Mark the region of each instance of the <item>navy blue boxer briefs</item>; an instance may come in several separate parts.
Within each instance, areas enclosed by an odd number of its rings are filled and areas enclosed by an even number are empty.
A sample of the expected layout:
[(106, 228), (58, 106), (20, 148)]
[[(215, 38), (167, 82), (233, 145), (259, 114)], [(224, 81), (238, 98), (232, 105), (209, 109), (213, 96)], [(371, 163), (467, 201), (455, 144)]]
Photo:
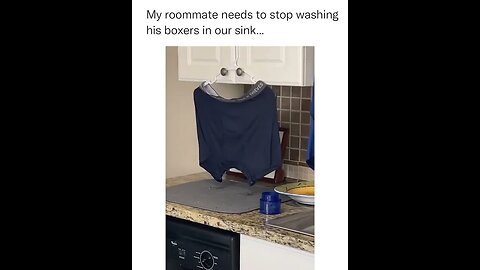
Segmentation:
[(279, 132), (276, 107), (276, 97), (272, 89), (265, 82), (257, 81), (245, 96), (238, 98), (226, 99), (218, 95), (214, 89), (208, 84), (203, 83), (194, 90), (194, 98), (199, 149), (199, 165), (210, 173), (215, 180), (221, 182), (223, 174), (232, 167), (241, 171), (249, 181), (250, 186), (254, 184), (256, 180), (261, 179), (267, 174), (281, 167), (281, 154)]

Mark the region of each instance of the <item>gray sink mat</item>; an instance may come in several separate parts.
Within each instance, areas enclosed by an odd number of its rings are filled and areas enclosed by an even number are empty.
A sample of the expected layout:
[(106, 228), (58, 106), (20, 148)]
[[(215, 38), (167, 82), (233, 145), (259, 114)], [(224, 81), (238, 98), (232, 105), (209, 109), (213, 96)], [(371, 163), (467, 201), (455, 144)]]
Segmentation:
[[(229, 213), (243, 213), (259, 209), (259, 205), (262, 192), (269, 191), (274, 191), (272, 187), (263, 186), (258, 181), (254, 186), (249, 186), (247, 182), (240, 182), (229, 180), (224, 180), (220, 183), (212, 179), (206, 179), (167, 187), (166, 194), (166, 200), (172, 202), (216, 212)], [(281, 201), (284, 202), (291, 200), (288, 196), (280, 195)]]

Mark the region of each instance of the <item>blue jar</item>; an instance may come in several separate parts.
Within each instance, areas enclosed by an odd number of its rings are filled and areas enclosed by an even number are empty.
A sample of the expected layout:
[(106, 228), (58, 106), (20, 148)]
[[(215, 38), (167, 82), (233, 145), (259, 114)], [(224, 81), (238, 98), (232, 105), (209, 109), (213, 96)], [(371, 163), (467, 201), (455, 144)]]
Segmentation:
[(278, 193), (276, 192), (262, 192), (262, 195), (260, 199), (260, 213), (270, 215), (279, 214), (281, 209), (281, 200)]

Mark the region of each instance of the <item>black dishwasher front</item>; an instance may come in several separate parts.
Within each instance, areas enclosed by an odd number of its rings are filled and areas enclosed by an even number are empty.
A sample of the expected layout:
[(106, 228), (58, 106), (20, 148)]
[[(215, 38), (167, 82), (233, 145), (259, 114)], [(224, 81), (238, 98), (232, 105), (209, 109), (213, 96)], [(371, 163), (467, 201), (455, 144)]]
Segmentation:
[(240, 237), (238, 233), (223, 230), (205, 225), (167, 216), (166, 221), (166, 270), (196, 270), (200, 269), (211, 270), (239, 270), (240, 252)]

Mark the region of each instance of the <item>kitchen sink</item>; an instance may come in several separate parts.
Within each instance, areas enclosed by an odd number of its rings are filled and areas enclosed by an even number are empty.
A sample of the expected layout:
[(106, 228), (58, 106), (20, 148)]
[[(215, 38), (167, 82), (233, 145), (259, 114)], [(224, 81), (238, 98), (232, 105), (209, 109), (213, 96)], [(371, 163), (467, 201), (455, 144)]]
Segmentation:
[(266, 225), (296, 232), (312, 236), (314, 236), (314, 210), (312, 209), (307, 211), (293, 214), (282, 217), (267, 220)]

